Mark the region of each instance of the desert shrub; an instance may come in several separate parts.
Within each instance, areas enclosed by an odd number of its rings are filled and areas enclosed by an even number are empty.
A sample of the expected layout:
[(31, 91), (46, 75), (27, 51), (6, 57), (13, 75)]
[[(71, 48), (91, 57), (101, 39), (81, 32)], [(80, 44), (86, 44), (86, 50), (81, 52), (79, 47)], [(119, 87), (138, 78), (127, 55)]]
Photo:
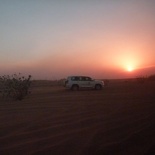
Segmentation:
[(155, 75), (150, 75), (148, 78), (149, 81), (155, 81)]
[(14, 74), (11, 76), (8, 75), (0, 76), (0, 82), (1, 92), (2, 96), (4, 99), (11, 98), (14, 100), (22, 100), (25, 96), (29, 94), (29, 90), (31, 82), (31, 75), (30, 75), (26, 78), (19, 73), (18, 75), (16, 74)]
[(142, 76), (140, 76), (136, 78), (137, 82), (140, 83), (144, 83), (146, 81), (146, 77)]

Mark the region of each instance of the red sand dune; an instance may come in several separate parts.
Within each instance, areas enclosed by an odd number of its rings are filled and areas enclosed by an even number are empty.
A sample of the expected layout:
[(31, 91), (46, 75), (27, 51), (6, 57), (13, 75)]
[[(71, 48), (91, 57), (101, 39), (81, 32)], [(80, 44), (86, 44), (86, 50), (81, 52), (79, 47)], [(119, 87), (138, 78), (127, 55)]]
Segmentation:
[(88, 90), (83, 90), (75, 92), (67, 90), (60, 86), (50, 86), (46, 85), (42, 86), (36, 86), (32, 88), (32, 94), (23, 100), (21, 101), (1, 101), (0, 106), (0, 154), (41, 154), (64, 155), (114, 155), (112, 154), (121, 155), (146, 155), (155, 154), (155, 82), (146, 82), (142, 84), (132, 81), (125, 82), (123, 81), (111, 81), (102, 91)]

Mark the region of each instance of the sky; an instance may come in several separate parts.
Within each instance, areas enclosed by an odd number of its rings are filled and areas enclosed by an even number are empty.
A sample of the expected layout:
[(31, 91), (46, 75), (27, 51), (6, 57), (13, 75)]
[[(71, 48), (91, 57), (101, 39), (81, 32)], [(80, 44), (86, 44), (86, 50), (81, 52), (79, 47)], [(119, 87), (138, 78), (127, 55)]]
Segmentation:
[(24, 75), (28, 75), (31, 74), (34, 79), (59, 79), (64, 78), (70, 75), (86, 75), (95, 78), (124, 78), (155, 74), (155, 0), (82, 0), (0, 0), (0, 75), (9, 75), (20, 72)]

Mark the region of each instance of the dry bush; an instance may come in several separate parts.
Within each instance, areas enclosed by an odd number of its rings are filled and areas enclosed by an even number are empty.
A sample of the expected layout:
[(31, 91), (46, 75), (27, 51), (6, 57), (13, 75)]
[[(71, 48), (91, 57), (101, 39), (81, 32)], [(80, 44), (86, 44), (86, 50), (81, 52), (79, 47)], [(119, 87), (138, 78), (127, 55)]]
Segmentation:
[(140, 76), (136, 78), (137, 82), (143, 84), (147, 79), (147, 78), (143, 76)]
[(155, 81), (155, 73), (154, 75), (150, 75), (148, 78), (149, 81)]
[(26, 78), (19, 73), (18, 75), (16, 74), (15, 74), (11, 76), (8, 75), (0, 76), (0, 82), (1, 92), (3, 99), (12, 98), (10, 99), (17, 100), (22, 100), (25, 96), (29, 94), (29, 90), (31, 82), (31, 75), (28, 76), (28, 78)]

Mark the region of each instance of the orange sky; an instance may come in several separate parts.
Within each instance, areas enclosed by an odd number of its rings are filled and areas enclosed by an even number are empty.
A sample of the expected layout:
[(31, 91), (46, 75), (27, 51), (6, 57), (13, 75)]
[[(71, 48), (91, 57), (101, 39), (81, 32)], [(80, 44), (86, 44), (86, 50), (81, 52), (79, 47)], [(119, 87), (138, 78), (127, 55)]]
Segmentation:
[(94, 78), (121, 78), (141, 76), (151, 74), (155, 74), (155, 46), (154, 42), (155, 38), (155, 20), (154, 16), (155, 12), (155, 1), (147, 0), (149, 1), (139, 0), (135, 1), (131, 0), (123, 1), (119, 0), (114, 2), (104, 1), (90, 1), (86, 3), (81, 1), (73, 2), (68, 1), (64, 2), (57, 2), (41, 1), (39, 0), (35, 2), (20, 2), (15, 0), (14, 2), (0, 2), (0, 9), (2, 13), (0, 15), (0, 32), (1, 36), (0, 41), (0, 74), (13, 74), (19, 72), (23, 74), (31, 74), (36, 79), (57, 79), (64, 78), (69, 75), (86, 75), (91, 76)]

